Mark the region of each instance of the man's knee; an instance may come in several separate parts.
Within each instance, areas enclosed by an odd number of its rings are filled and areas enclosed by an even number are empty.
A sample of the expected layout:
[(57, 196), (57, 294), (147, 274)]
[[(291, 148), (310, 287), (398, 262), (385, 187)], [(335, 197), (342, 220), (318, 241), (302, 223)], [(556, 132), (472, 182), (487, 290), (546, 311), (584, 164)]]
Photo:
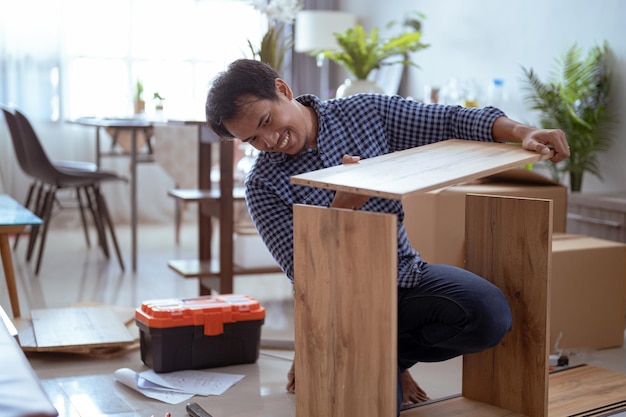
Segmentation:
[(507, 304), (507, 309), (502, 309), (497, 313), (484, 316), (483, 317), (480, 324), (477, 329), (476, 350), (484, 350), (496, 346), (512, 328), (512, 316)]

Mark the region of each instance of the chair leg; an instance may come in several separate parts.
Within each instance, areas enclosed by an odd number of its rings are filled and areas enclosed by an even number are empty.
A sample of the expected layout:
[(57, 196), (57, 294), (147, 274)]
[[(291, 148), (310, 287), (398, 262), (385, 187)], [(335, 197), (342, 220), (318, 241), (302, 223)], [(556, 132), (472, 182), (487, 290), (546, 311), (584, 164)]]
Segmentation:
[(93, 185), (85, 188), (85, 192), (88, 198), (88, 205), (94, 221), (98, 235), (99, 246), (100, 246), (106, 258), (109, 259), (110, 255), (106, 234), (105, 223), (102, 211), (99, 203), (97, 186)]
[(100, 191), (98, 187), (94, 187), (94, 191), (96, 198), (97, 204), (100, 212), (102, 216), (103, 222), (108, 225), (111, 236), (112, 241), (117, 255), (119, 264), (122, 271), (124, 271), (125, 267), (119, 246), (116, 236), (115, 230), (108, 209), (106, 202)]
[(51, 216), (53, 205), (55, 199), (57, 188), (52, 186), (51, 189), (47, 191), (44, 198), (43, 217), (42, 216), (43, 223), (43, 227), (42, 234), (40, 239), (40, 243), (38, 255), (35, 270), (35, 275), (38, 275), (40, 270), (47, 233), (50, 221), (52, 216)]
[(91, 247), (87, 224), (85, 214), (85, 209), (81, 195), (81, 187), (76, 187), (76, 197), (78, 204), (80, 212), (81, 221), (83, 228), (85, 238), (87, 247), (89, 248)]

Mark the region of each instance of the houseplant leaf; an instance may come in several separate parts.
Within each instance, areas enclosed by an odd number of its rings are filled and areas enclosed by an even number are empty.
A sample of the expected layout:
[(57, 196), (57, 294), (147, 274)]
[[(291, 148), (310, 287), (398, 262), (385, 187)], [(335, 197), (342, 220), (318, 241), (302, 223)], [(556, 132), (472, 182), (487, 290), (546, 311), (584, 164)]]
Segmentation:
[(615, 117), (608, 107), (610, 87), (610, 74), (607, 56), (609, 52), (606, 42), (602, 45), (591, 48), (584, 57), (578, 45), (573, 45), (557, 60), (547, 82), (542, 82), (532, 69), (523, 68), (526, 82), (526, 101), (532, 109), (540, 112), (540, 125), (545, 128), (560, 128), (567, 134), (571, 157), (559, 164), (548, 164), (554, 178), (561, 181), (564, 174), (569, 174), (571, 191), (581, 191), (584, 173), (589, 173), (602, 179), (598, 158), (599, 154), (609, 149), (614, 139), (613, 132)]

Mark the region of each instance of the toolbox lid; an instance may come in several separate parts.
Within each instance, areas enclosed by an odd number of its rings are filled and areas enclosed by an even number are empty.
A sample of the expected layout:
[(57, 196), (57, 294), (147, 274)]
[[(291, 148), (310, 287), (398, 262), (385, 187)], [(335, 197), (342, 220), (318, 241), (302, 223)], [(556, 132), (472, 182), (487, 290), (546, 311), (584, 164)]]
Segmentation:
[(222, 334), (224, 324), (244, 321), (263, 320), (265, 316), (265, 310), (256, 299), (245, 295), (223, 294), (221, 295), (211, 295), (185, 299), (179, 299), (173, 298), (169, 299), (151, 300), (143, 302), (141, 307), (136, 309), (135, 316), (136, 321), (141, 323), (150, 328), (167, 328), (189, 326), (204, 326), (204, 334), (212, 336)]

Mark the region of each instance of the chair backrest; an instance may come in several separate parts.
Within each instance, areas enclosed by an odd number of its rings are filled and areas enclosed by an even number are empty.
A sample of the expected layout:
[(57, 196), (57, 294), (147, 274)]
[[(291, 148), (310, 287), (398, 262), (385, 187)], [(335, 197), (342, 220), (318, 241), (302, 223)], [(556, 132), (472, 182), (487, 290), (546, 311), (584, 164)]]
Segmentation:
[(20, 135), (29, 169), (29, 174), (45, 182), (55, 182), (59, 176), (59, 172), (54, 166), (48, 157), (33, 127), (27, 117), (19, 109), (14, 109), (15, 117), (18, 126)]
[(21, 169), (28, 175), (32, 176), (27, 153), (24, 146), (16, 116), (15, 117), (14, 108), (6, 105), (0, 104), (0, 107), (3, 112), (5, 121), (8, 127), (14, 150), (16, 156)]

